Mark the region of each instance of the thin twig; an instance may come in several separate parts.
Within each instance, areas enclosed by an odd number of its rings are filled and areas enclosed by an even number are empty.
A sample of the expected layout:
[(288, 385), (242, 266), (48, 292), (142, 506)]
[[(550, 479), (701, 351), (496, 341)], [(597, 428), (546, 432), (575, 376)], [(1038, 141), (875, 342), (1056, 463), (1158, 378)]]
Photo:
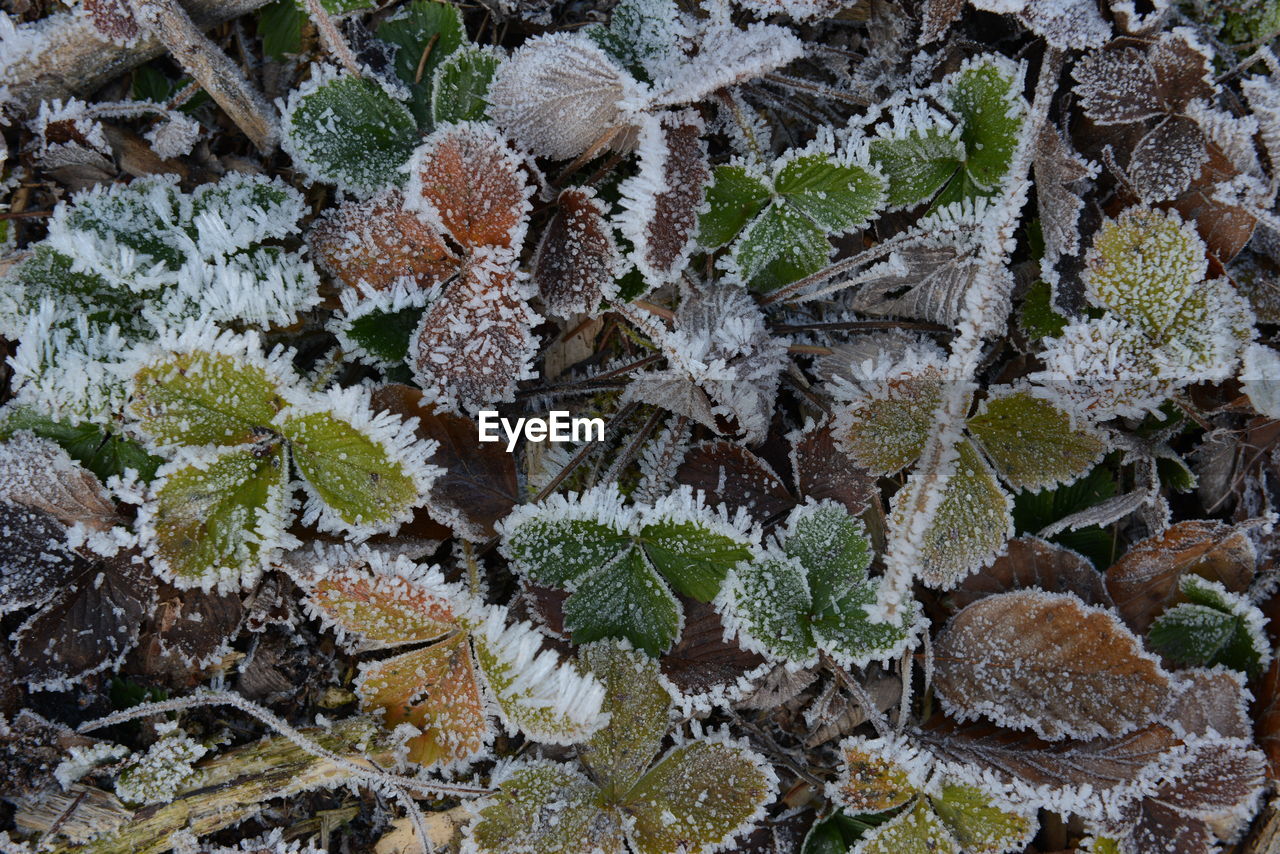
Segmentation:
[(891, 730), (882, 712), (875, 706), (874, 702), (864, 687), (855, 679), (824, 650), (820, 650), (820, 656), (822, 661), (848, 691), (855, 702), (861, 706), (866, 714), (868, 720), (876, 730), (878, 735), (883, 738), (889, 737)]
[(306, 0), (309, 15), (316, 26), (323, 44), (329, 53), (333, 54), (350, 74), (356, 77), (362, 76), (359, 66), (354, 54), (329, 14), (319, 0)]

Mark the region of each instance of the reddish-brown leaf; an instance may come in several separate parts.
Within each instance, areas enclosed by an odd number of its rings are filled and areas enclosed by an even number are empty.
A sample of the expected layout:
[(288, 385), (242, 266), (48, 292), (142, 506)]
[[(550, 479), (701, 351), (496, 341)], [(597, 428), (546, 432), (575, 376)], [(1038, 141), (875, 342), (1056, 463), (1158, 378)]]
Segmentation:
[(778, 519), (797, 503), (782, 481), (766, 462), (740, 445), (732, 442), (717, 440), (702, 443), (689, 449), (676, 472), (676, 481), (703, 492), (709, 504), (724, 504), (732, 514), (742, 507), (756, 520), (763, 523)]
[(1087, 559), (1075, 552), (1034, 537), (1027, 536), (1011, 540), (1005, 553), (994, 562), (990, 568), (968, 576), (960, 586), (946, 596), (946, 602), (954, 609), (959, 610), (986, 596), (1022, 589), (1037, 589), (1053, 592), (1074, 594), (1087, 604), (1109, 608), (1112, 604), (1102, 576)]
[(616, 276), (622, 260), (611, 228), (605, 217), (605, 208), (590, 188), (569, 188), (560, 193), (555, 214), (545, 228), (533, 262), (533, 278), (549, 313), (566, 318), (576, 313), (595, 313), (604, 299), (610, 298), (617, 293)]
[(1216, 196), (1218, 186), (1238, 175), (1238, 170), (1225, 153), (1216, 145), (1211, 142), (1207, 145), (1208, 159), (1189, 188), (1167, 205), (1180, 212), (1184, 218), (1195, 223), (1198, 233), (1205, 242), (1211, 255), (1224, 264), (1234, 258), (1250, 240), (1257, 223), (1256, 218), (1245, 209), (1222, 202)]
[(155, 613), (157, 650), (161, 656), (171, 657), (186, 667), (198, 669), (206, 666), (225, 653), (239, 629), (244, 616), (243, 605), (239, 593), (223, 594), (204, 591), (198, 588), (180, 591), (165, 584), (158, 607)]
[(1253, 733), (1247, 707), (1247, 695), (1242, 674), (1224, 668), (1212, 669), (1194, 668), (1181, 671), (1177, 674), (1172, 702), (1162, 718), (1168, 722), (1177, 724), (1184, 733), (1206, 737), (1214, 733), (1227, 738), (1250, 739)]
[(102, 36), (116, 44), (127, 46), (132, 44), (141, 36), (142, 31), (130, 8), (128, 0), (83, 0), (83, 7), (94, 27)]
[(681, 597), (684, 609), (684, 624), (678, 643), (659, 660), (663, 674), (675, 684), (686, 697), (726, 695), (732, 698), (738, 691), (739, 681), (765, 663), (762, 657), (724, 640), (724, 627), (718, 612), (709, 604)]
[(409, 164), (410, 178), (406, 193), (406, 206), (422, 215), (426, 221), (444, 231), (465, 248), (472, 249), (483, 246), (515, 248), (521, 240), (530, 206), (528, 200), (529, 190), (521, 170), (522, 164), (501, 136), (487, 125), (464, 123), (445, 128), (430, 136), (414, 153)]
[(1271, 779), (1280, 781), (1280, 657), (1273, 659), (1257, 690), (1254, 712), (1257, 742), (1265, 750), (1268, 761), (1268, 774)]
[(411, 340), (409, 358), (416, 382), (424, 389), (426, 401), (452, 409), (477, 409), (499, 401), (511, 400), (518, 381), (529, 376), (536, 343), (531, 327), (541, 319), (527, 304), (525, 289), (517, 280), (515, 270), (490, 257), (473, 257), (460, 279), (451, 285), (441, 298), (432, 304)]
[(1245, 590), (1253, 579), (1256, 559), (1253, 546), (1247, 536), (1238, 529), (1217, 521), (1190, 520), (1175, 524), (1161, 534), (1137, 543), (1114, 565), (1105, 572), (1106, 587), (1126, 623), (1137, 632), (1144, 633), (1157, 616), (1179, 598), (1179, 581), (1184, 574), (1192, 573), (1223, 584), (1235, 593)]
[(856, 465), (851, 458), (837, 447), (831, 422), (808, 426), (804, 431), (788, 436), (793, 445), (791, 460), (798, 493), (803, 497), (818, 500), (832, 500), (842, 504), (854, 515), (860, 515), (872, 504), (877, 494), (876, 479), (866, 470)]
[(1155, 658), (1143, 650), (1140, 640), (1109, 611), (1086, 605), (1073, 595), (1023, 590), (983, 597), (955, 615), (935, 640), (935, 688), (947, 712), (962, 719), (985, 715), (1003, 726), (1033, 730), (1043, 738), (1119, 736), (1149, 723), (1166, 707), (1170, 694), (1170, 680)]
[(435, 481), (429, 495), (431, 511), (462, 536), (473, 541), (485, 540), (493, 536), (495, 523), (509, 513), (518, 501), (518, 484), (514, 455), (508, 453), (503, 443), (479, 443), (477, 422), (469, 418), (446, 412), (437, 413), (421, 406), (422, 393), (410, 386), (395, 384), (377, 388), (372, 397), (375, 408), (389, 410), (405, 418), (418, 417), (418, 425), (415, 430), (419, 438), (435, 440), (439, 445), (431, 461), (445, 470)]
[(311, 257), (320, 267), (366, 297), (377, 291), (388, 291), (398, 282), (425, 288), (443, 282), (456, 272), (460, 262), (436, 228), (404, 208), (404, 194), (394, 188), (370, 200), (344, 202), (321, 218), (308, 234)]

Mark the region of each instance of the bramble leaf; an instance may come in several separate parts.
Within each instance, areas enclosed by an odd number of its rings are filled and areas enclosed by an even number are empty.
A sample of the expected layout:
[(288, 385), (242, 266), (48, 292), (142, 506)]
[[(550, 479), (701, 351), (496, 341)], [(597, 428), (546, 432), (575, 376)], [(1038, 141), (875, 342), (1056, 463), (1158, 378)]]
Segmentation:
[(949, 119), (933, 111), (917, 109), (894, 114), (893, 126), (882, 126), (877, 137), (871, 139), (869, 146), (870, 159), (885, 175), (888, 185), (886, 205), (892, 209), (913, 207), (931, 199), (959, 169), (964, 159), (965, 149), (958, 130)]
[(911, 781), (908, 772), (895, 757), (895, 746), (879, 739), (871, 740), (858, 736), (853, 736), (840, 743), (840, 751), (843, 764), (841, 776), (828, 787), (828, 795), (854, 813), (877, 813), (894, 809), (905, 804), (920, 791)]
[(953, 181), (943, 192), (935, 204), (946, 204), (970, 194), (964, 191), (970, 186), (980, 195), (994, 193), (1008, 171), (1022, 132), (1027, 106), (1021, 95), (1021, 74), (1005, 59), (989, 56), (968, 60), (964, 67), (949, 77), (942, 87), (941, 100), (960, 121), (960, 140), (964, 143), (966, 181)]
[(28, 430), (40, 437), (56, 442), (75, 460), (92, 472), (102, 481), (113, 475), (124, 475), (127, 469), (133, 469), (145, 483), (152, 480), (163, 459), (148, 453), (140, 444), (117, 433), (105, 431), (102, 427), (91, 422), (75, 423), (57, 420), (26, 406), (6, 407), (3, 420), (0, 424), (0, 436), (9, 436), (15, 431)]
[(433, 84), (436, 72), (467, 39), (460, 12), (454, 4), (429, 0), (413, 0), (381, 23), (377, 29), (377, 37), (397, 47), (393, 68), (397, 76), (409, 89), (412, 95), (410, 108), (419, 125), (426, 127), (432, 115)]
[(1089, 471), (1106, 452), (1106, 444), (1088, 424), (1076, 420), (1049, 401), (1029, 391), (1006, 388), (994, 389), (977, 413), (968, 420), (967, 428), (1005, 481), (1016, 489), (1038, 490), (1072, 481)]
[(854, 461), (874, 474), (891, 475), (914, 462), (919, 457), (933, 427), (933, 417), (941, 404), (943, 375), (940, 366), (924, 364), (888, 377), (873, 387), (870, 393), (855, 400), (837, 416), (835, 430), (837, 439)]
[(468, 46), (451, 54), (436, 68), (432, 82), (431, 101), (432, 122), (436, 126), (458, 122), (481, 121), (487, 118), (488, 101), (487, 94), (501, 57), (493, 51)]
[(602, 301), (616, 296), (618, 274), (623, 265), (623, 260), (607, 218), (605, 206), (589, 188), (567, 188), (560, 193), (555, 214), (544, 230), (533, 261), (533, 277), (549, 313), (567, 318), (576, 313), (596, 313)]
[(862, 226), (881, 205), (885, 195), (884, 178), (862, 165), (841, 163), (828, 156), (820, 154), (803, 154), (785, 160), (774, 176), (773, 183), (776, 193), (789, 205), (830, 233), (842, 234)]
[(645, 525), (639, 530), (638, 541), (655, 569), (681, 594), (706, 602), (714, 597), (728, 571), (739, 562), (749, 559), (751, 554), (747, 541), (738, 532), (719, 530), (668, 503), (645, 515)]
[(581, 644), (604, 638), (625, 638), (651, 655), (658, 656), (670, 648), (678, 636), (682, 622), (681, 606), (640, 548), (632, 547), (616, 560), (578, 578), (572, 594), (565, 603), (565, 628), (573, 633), (575, 642)]
[(46, 601), (62, 587), (80, 560), (74, 551), (65, 544), (66, 528), (55, 517), (42, 510), (5, 500), (0, 502), (0, 528), (5, 534), (5, 548), (0, 557), (0, 615)]
[(495, 779), (499, 788), (497, 793), (477, 803), (473, 809), (478, 818), (466, 830), (466, 840), (479, 854), (504, 854), (515, 848), (545, 854), (586, 854), (597, 851), (603, 854), (624, 854), (626, 847), (622, 831), (621, 817), (599, 803), (600, 790), (574, 767), (546, 760), (533, 760), (501, 767)]
[(825, 266), (832, 254), (832, 248), (823, 229), (797, 210), (785, 205), (771, 204), (744, 229), (732, 247), (731, 254), (737, 274), (756, 290), (769, 291), (813, 273)]
[(376, 562), (374, 574), (354, 568), (342, 568), (322, 574), (313, 584), (307, 585), (306, 608), (338, 631), (340, 638), (350, 635), (360, 639), (362, 649), (386, 648), (411, 643), (435, 640), (458, 628), (465, 604), (460, 587), (447, 583), (437, 570), (413, 570), (406, 561), (387, 565)]
[(698, 243), (707, 248), (717, 248), (731, 242), (739, 233), (770, 201), (772, 196), (770, 188), (763, 178), (754, 174), (748, 167), (730, 164), (717, 166), (713, 171), (713, 180), (706, 190), (707, 211), (699, 216)]
[(1188, 573), (1180, 578), (1179, 589), (1188, 602), (1177, 604), (1155, 619), (1148, 632), (1149, 641), (1157, 651), (1178, 664), (1199, 667), (1226, 666), (1255, 677), (1268, 665), (1273, 654), (1263, 626), (1266, 618), (1245, 596), (1231, 592), (1222, 585)]
[(523, 507), (500, 523), (504, 554), (536, 583), (560, 586), (567, 585), (587, 572), (612, 560), (633, 541), (629, 515), (624, 509), (621, 497), (615, 489), (603, 488), (576, 496), (551, 495), (540, 507)]
[(948, 829), (930, 807), (926, 799), (921, 798), (911, 807), (905, 810), (888, 822), (868, 832), (851, 850), (851, 854), (961, 854), (962, 849)]
[(938, 795), (930, 795), (930, 805), (965, 851), (977, 854), (998, 854), (1021, 849), (1028, 844), (1038, 828), (1035, 820), (1024, 814), (1008, 811), (992, 805), (989, 798), (975, 787), (951, 782), (944, 782)]
[(416, 126), (412, 114), (371, 77), (357, 77), (322, 67), (315, 71), (312, 79), (290, 95), (282, 114), (282, 147), (312, 180), (330, 183), (360, 196), (369, 196), (399, 181), (399, 169), (409, 158), (416, 136)]

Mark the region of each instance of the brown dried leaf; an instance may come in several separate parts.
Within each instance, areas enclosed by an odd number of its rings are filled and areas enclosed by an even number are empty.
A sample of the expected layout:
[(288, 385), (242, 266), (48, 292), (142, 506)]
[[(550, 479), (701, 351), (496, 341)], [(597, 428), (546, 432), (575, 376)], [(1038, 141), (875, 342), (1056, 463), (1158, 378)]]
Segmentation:
[(83, 0), (83, 7), (95, 30), (112, 43), (126, 47), (133, 45), (142, 36), (142, 30), (132, 12), (128, 0)]
[(518, 248), (530, 207), (528, 200), (529, 190), (521, 170), (522, 164), (501, 136), (486, 125), (465, 123), (446, 127), (432, 135), (415, 151), (409, 164), (410, 178), (406, 193), (406, 207), (419, 213), (430, 224), (445, 232), (468, 250), (483, 246)]
[(765, 663), (762, 657), (724, 639), (724, 626), (719, 614), (712, 605), (681, 596), (684, 612), (684, 623), (678, 643), (659, 660), (662, 672), (688, 698), (705, 696), (735, 698), (746, 685), (746, 677)]
[(20, 431), (0, 446), (0, 500), (22, 504), (49, 514), (68, 526), (83, 523), (92, 530), (105, 531), (120, 521), (114, 503), (94, 474), (70, 458), (66, 451), (54, 442)]
[(158, 654), (175, 659), (189, 669), (199, 669), (209, 665), (227, 653), (244, 617), (243, 603), (238, 593), (220, 594), (195, 588), (181, 591), (165, 585), (155, 617)]
[(596, 313), (602, 301), (613, 297), (617, 292), (616, 276), (622, 260), (611, 228), (605, 217), (605, 208), (590, 188), (569, 188), (560, 193), (555, 214), (544, 230), (533, 261), (533, 279), (549, 312), (554, 315), (567, 318), (577, 313)]
[(1207, 141), (1203, 132), (1195, 121), (1184, 116), (1169, 116), (1144, 136), (1134, 149), (1129, 160), (1128, 172), (1131, 183), (1145, 202), (1154, 203), (1174, 199), (1186, 191), (1208, 160)]
[(1280, 780), (1280, 656), (1273, 659), (1258, 688), (1253, 712), (1256, 723), (1256, 735), (1259, 745), (1265, 750), (1268, 761), (1268, 776), (1274, 780)]
[(375, 408), (395, 412), (404, 418), (417, 417), (416, 436), (434, 440), (439, 444), (431, 462), (445, 470), (435, 481), (429, 495), (429, 506), (435, 515), (463, 537), (473, 541), (482, 541), (494, 536), (494, 524), (509, 513), (518, 501), (519, 490), (514, 455), (508, 453), (502, 443), (479, 443), (478, 426), (472, 419), (450, 413), (435, 413), (421, 406), (422, 392), (409, 386), (394, 384), (377, 388), (372, 397)]
[(0, 545), (0, 614), (42, 603), (64, 587), (82, 559), (64, 544), (66, 530), (51, 514), (19, 504), (0, 501), (0, 530), (3, 534), (3, 541)]
[(820, 424), (806, 425), (805, 429), (787, 436), (793, 445), (790, 456), (796, 488), (800, 496), (817, 500), (833, 500), (843, 505), (854, 515), (861, 515), (877, 497), (876, 478), (859, 466), (836, 446), (832, 422), (827, 421)]
[(368, 201), (348, 200), (330, 211), (319, 220), (307, 236), (311, 258), (324, 270), (367, 298), (377, 291), (389, 291), (397, 283), (404, 282), (424, 289), (443, 282), (456, 273), (460, 262), (437, 229), (404, 207), (404, 194), (394, 188)]
[(1179, 580), (1185, 574), (1192, 573), (1223, 584), (1231, 591), (1240, 592), (1247, 589), (1253, 578), (1256, 559), (1253, 545), (1245, 533), (1224, 523), (1215, 521), (1192, 520), (1176, 523), (1161, 534), (1137, 543), (1114, 565), (1106, 571), (1106, 585), (1123, 619), (1134, 631), (1145, 633), (1154, 619), (1179, 598)]
[(1076, 81), (1075, 91), (1085, 115), (1098, 125), (1128, 124), (1159, 116), (1165, 112), (1166, 105), (1157, 93), (1159, 82), (1154, 68), (1143, 50), (1132, 46), (1118, 46), (1114, 44), (1085, 56), (1073, 68), (1072, 75)]
[(962, 720), (984, 715), (1000, 724), (1019, 729), (1030, 728), (1046, 740), (1124, 735), (1152, 721), (1168, 704), (1171, 683), (1156, 659), (1144, 651), (1140, 642), (1111, 612), (1086, 605), (1075, 596), (1024, 590), (984, 597), (955, 615), (935, 640), (935, 687), (946, 711)]
[(1173, 690), (1173, 698), (1164, 716), (1165, 721), (1178, 726), (1184, 733), (1200, 736), (1209, 736), (1215, 733), (1221, 737), (1248, 739), (1252, 738), (1252, 725), (1249, 718), (1247, 704), (1248, 695), (1242, 674), (1223, 668), (1211, 669), (1195, 668), (1181, 671), (1176, 675)]
[(1074, 594), (1086, 604), (1101, 607), (1111, 607), (1112, 603), (1102, 576), (1087, 559), (1075, 552), (1034, 537), (1025, 536), (1009, 541), (1006, 552), (987, 569), (969, 576), (946, 597), (947, 604), (957, 611), (984, 597), (1022, 589), (1037, 589), (1049, 592)]
[(924, 0), (921, 9), (922, 22), (919, 40), (920, 45), (927, 45), (942, 37), (953, 23), (959, 19), (965, 8), (965, 0)]
[(780, 478), (766, 462), (740, 445), (732, 442), (719, 440), (702, 443), (689, 449), (676, 472), (676, 481), (704, 493), (708, 503), (725, 505), (731, 514), (742, 507), (757, 521), (764, 523), (777, 519), (794, 507), (796, 502)]
[(417, 383), (425, 390), (425, 400), (455, 411), (459, 406), (474, 410), (496, 402), (513, 399), (516, 383), (530, 375), (530, 366), (537, 342), (531, 327), (542, 319), (529, 307), (524, 290), (514, 271), (499, 260), (479, 254), (470, 260), (461, 278), (450, 286), (443, 296), (432, 304), (412, 338), (408, 360)]
[(1240, 173), (1228, 156), (1212, 141), (1207, 145), (1208, 158), (1198, 176), (1187, 190), (1169, 204), (1187, 220), (1193, 221), (1201, 238), (1206, 242), (1210, 254), (1223, 263), (1230, 261), (1242, 250), (1252, 236), (1257, 223), (1256, 217), (1245, 209), (1216, 199), (1217, 186), (1233, 178)]
[(1076, 254), (1080, 247), (1079, 216), (1085, 202), (1074, 186), (1094, 176), (1094, 170), (1090, 163), (1080, 156), (1051, 124), (1046, 123), (1041, 127), (1036, 146), (1034, 164), (1038, 206), (1046, 249), (1045, 253), (1050, 262), (1065, 254)]

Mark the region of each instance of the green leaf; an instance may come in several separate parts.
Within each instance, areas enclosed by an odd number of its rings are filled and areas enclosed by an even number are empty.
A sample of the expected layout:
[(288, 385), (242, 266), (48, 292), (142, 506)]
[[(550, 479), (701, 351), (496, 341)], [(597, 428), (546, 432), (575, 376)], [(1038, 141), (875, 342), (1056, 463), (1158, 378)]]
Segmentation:
[(870, 160), (883, 172), (888, 181), (887, 206), (891, 208), (909, 208), (930, 200), (956, 172), (964, 158), (964, 146), (957, 134), (939, 125), (929, 125), (924, 127), (913, 126), (903, 131), (872, 139), (869, 145)]
[(869, 823), (850, 817), (841, 810), (837, 810), (815, 821), (805, 838), (801, 850), (801, 854), (846, 854), (869, 827)]
[(974, 854), (996, 854), (1025, 847), (1037, 829), (1037, 823), (1026, 815), (1006, 811), (991, 805), (989, 798), (976, 788), (952, 783), (944, 783), (938, 796), (929, 798), (932, 808), (966, 852)]
[(738, 567), (734, 572), (732, 610), (740, 630), (750, 636), (748, 642), (775, 657), (795, 662), (810, 662), (815, 657), (815, 644), (808, 618), (813, 608), (804, 568), (796, 560), (779, 558), (774, 560), (760, 560)]
[(492, 51), (466, 47), (451, 54), (437, 67), (433, 78), (431, 98), (432, 119), (435, 125), (465, 121), (480, 121), (486, 119), (488, 102), (487, 98), (488, 90), (501, 58)]
[(189, 258), (182, 246), (173, 236), (173, 224), (182, 220), (182, 196), (176, 185), (158, 176), (138, 180), (128, 185), (114, 185), (102, 192), (80, 195), (64, 221), (70, 230), (90, 233), (109, 245), (115, 243), (133, 250), (140, 256), (123, 265), (130, 271), (130, 276), (157, 263), (171, 271), (178, 271)]
[(872, 555), (864, 526), (843, 507), (834, 503), (824, 503), (797, 508), (791, 514), (784, 546), (787, 555), (801, 563), (807, 573), (815, 612), (821, 614), (834, 609), (853, 587), (861, 586), (867, 579), (866, 571), (870, 564)]
[(1089, 471), (1106, 452), (1106, 443), (1088, 424), (1080, 423), (1050, 402), (1026, 390), (1013, 390), (1006, 387), (992, 392), (979, 411), (968, 422), (969, 433), (980, 445), (1005, 481), (1016, 489), (1039, 490), (1074, 480)]
[(1179, 664), (1198, 667), (1226, 666), (1255, 677), (1271, 657), (1270, 644), (1261, 628), (1265, 620), (1261, 613), (1246, 597), (1232, 593), (1220, 584), (1189, 573), (1180, 580), (1181, 593), (1190, 601), (1175, 606), (1156, 618), (1149, 630), (1148, 639), (1158, 652)]
[(583, 495), (573, 503), (561, 496), (553, 496), (541, 506), (520, 508), (502, 523), (503, 553), (536, 583), (562, 587), (588, 572), (608, 564), (633, 542), (632, 534), (618, 517), (623, 512), (621, 496), (614, 490), (597, 490)]
[(565, 628), (573, 634), (574, 642), (580, 644), (604, 638), (625, 638), (637, 648), (657, 657), (669, 650), (679, 634), (682, 616), (679, 603), (640, 549), (632, 547), (618, 559), (579, 578), (574, 591), (564, 604)]
[(417, 130), (413, 115), (371, 78), (358, 78), (346, 73), (318, 77), (291, 94), (282, 117), (283, 146), (298, 167), (314, 180), (335, 184), (342, 189), (367, 196), (403, 179), (399, 169), (408, 159), (417, 141)]
[(1060, 336), (1068, 322), (1067, 318), (1058, 313), (1052, 302), (1052, 290), (1048, 283), (1041, 281), (1035, 281), (1028, 290), (1019, 314), (1019, 325), (1028, 338), (1035, 339)]
[[(994, 473), (970, 441), (962, 439), (958, 446), (958, 459), (953, 473), (946, 484), (942, 500), (924, 539), (922, 559), (922, 577), (929, 586), (947, 589), (991, 559), (1012, 535), (1010, 500), (997, 481)], [(917, 472), (894, 498), (894, 515), (915, 500), (915, 490), (919, 488), (918, 478), (927, 473)]]
[(586, 29), (586, 34), (621, 66), (642, 82), (652, 82), (651, 68), (661, 67), (678, 47), (680, 36), (680, 10), (672, 0), (621, 0), (612, 10), (608, 27), (596, 25)]
[(656, 660), (641, 652), (628, 649), (614, 641), (604, 641), (580, 647), (579, 660), (605, 687), (603, 710), (610, 714), (609, 724), (578, 748), (578, 756), (608, 797), (615, 800), (630, 790), (657, 755), (662, 742), (671, 726), (672, 697)]
[(398, 457), (389, 447), (349, 420), (329, 412), (317, 411), (300, 414), (286, 412), (278, 423), (279, 432), (290, 441), (295, 463), (303, 477), (309, 496), (307, 519), (318, 518), (323, 529), (381, 529), (407, 517), (411, 509), (421, 501), (421, 491), (409, 461)]
[(749, 545), (744, 541), (690, 520), (666, 519), (647, 525), (641, 529), (639, 539), (649, 560), (661, 575), (681, 594), (706, 602), (715, 597), (729, 569), (752, 556)]
[(851, 850), (851, 854), (961, 854), (962, 849), (936, 814), (932, 811), (924, 798), (919, 798), (912, 807), (904, 811), (892, 820), (871, 831)]
[(771, 198), (770, 190), (764, 181), (742, 166), (722, 165), (714, 169), (712, 183), (706, 189), (707, 211), (699, 216), (698, 243), (709, 249), (717, 248), (731, 242), (748, 222), (758, 215)]
[(193, 350), (186, 352), (171, 352), (149, 362), (134, 375), (129, 411), (143, 431), (160, 446), (235, 445), (254, 440), (272, 421), (283, 406), (278, 378), (270, 373), (265, 364), (217, 351)]
[(467, 828), (468, 839), (481, 854), (506, 854), (513, 851), (524, 851), (533, 854), (588, 854), (594, 850), (604, 854), (623, 854), (625, 846), (618, 816), (601, 809), (598, 789), (577, 770), (566, 765), (545, 760), (537, 760), (505, 769), (498, 793), (477, 803), (478, 820)]
[(980, 194), (986, 195), (995, 191), (1007, 173), (1023, 127), (1026, 106), (1018, 87), (1020, 80), (1013, 74), (1008, 62), (991, 57), (983, 57), (973, 61), (950, 78), (941, 98), (960, 120), (962, 140), (966, 154), (965, 173)]
[(17, 430), (28, 430), (61, 446), (71, 457), (91, 471), (102, 481), (114, 475), (122, 475), (129, 469), (135, 470), (143, 482), (150, 482), (163, 461), (160, 457), (149, 454), (141, 445), (116, 433), (109, 433), (92, 422), (74, 423), (53, 419), (27, 407), (8, 409), (0, 430), (0, 438), (8, 439)]
[(747, 226), (733, 246), (732, 255), (741, 279), (756, 290), (770, 291), (817, 271), (827, 264), (832, 248), (822, 228), (794, 209), (774, 203)]
[(301, 49), (302, 26), (307, 16), (294, 0), (276, 0), (260, 9), (258, 20), (258, 30), (263, 42), (263, 50), (266, 55), (277, 60), (283, 59), (286, 55), (299, 53)]
[(837, 423), (838, 437), (845, 449), (858, 464), (874, 474), (891, 475), (913, 463), (920, 455), (934, 427), (934, 417), (942, 401), (942, 371), (934, 366), (923, 366), (917, 371), (888, 378), (872, 397), (866, 397), (853, 402), (847, 411), (839, 414)]
[(460, 12), (452, 4), (427, 0), (415, 0), (379, 25), (377, 32), (378, 38), (397, 46), (394, 68), (397, 75), (409, 88), (412, 94), (411, 110), (418, 124), (425, 129), (430, 125), (432, 99), (431, 86), (437, 67), (467, 40)]
[(883, 178), (858, 165), (840, 165), (827, 155), (809, 154), (790, 159), (774, 176), (774, 190), (790, 205), (828, 232), (843, 233), (864, 225), (885, 199), (885, 183)]
[[(6, 304), (0, 311), (0, 328), (7, 337), (18, 338), (29, 312), (37, 310), (42, 299), (51, 299), (77, 319), (82, 317), (92, 325), (104, 327), (114, 323), (128, 336), (149, 331), (150, 325), (139, 317), (141, 302), (137, 295), (125, 289), (112, 287), (103, 277), (89, 270), (78, 270), (75, 259), (44, 244), (37, 244), (30, 256), (16, 267), (5, 278), (6, 292), (15, 302)], [(75, 321), (67, 320), (66, 326), (73, 329)]]
[(385, 365), (398, 365), (404, 363), (408, 353), (410, 340), (420, 324), (426, 308), (412, 306), (396, 311), (373, 310), (359, 316), (345, 318), (345, 328), (343, 332), (351, 341), (360, 347), (372, 358)]
[(229, 591), (251, 583), (268, 563), (273, 550), (285, 543), (287, 518), (288, 457), (284, 447), (279, 444), (228, 449), (190, 464), (174, 464), (157, 479), (154, 499), (143, 507), (141, 526), (154, 566), (178, 587), (213, 587)]
[(752, 826), (757, 815), (772, 798), (776, 782), (773, 772), (762, 758), (738, 744), (701, 740), (675, 747), (643, 777), (627, 796), (625, 811), (636, 819), (629, 835), (632, 849), (638, 854), (662, 854), (682, 850), (713, 850)]
[[(1088, 508), (1116, 495), (1117, 490), (1114, 476), (1105, 465), (1099, 465), (1084, 477), (1070, 484), (1037, 493), (1023, 492), (1015, 495), (1014, 514), (1016, 529), (1019, 534), (1034, 534), (1062, 518)], [(1066, 531), (1052, 538), (1052, 542), (1063, 545), (1088, 557), (1096, 568), (1104, 570), (1112, 564), (1117, 557), (1114, 534), (1097, 526), (1090, 526), (1074, 531)]]

